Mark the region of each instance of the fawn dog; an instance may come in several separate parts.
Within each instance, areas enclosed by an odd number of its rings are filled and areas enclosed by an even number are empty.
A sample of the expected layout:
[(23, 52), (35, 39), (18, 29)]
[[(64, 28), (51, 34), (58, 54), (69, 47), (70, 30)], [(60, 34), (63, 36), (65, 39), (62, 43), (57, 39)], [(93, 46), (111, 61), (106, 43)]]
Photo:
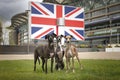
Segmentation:
[(72, 57), (72, 68), (73, 74), (75, 72), (74, 67), (74, 58), (76, 55), (76, 59), (77, 59), (79, 64), (82, 70), (83, 68), (81, 62), (80, 64), (80, 59), (79, 59), (77, 50), (76, 49), (75, 45), (71, 44), (71, 41), (72, 35), (67, 35), (69, 36), (64, 36), (66, 40), (66, 48), (65, 52), (66, 64), (67, 71), (66, 71), (67, 73), (69, 68), (70, 70), (70, 60)]

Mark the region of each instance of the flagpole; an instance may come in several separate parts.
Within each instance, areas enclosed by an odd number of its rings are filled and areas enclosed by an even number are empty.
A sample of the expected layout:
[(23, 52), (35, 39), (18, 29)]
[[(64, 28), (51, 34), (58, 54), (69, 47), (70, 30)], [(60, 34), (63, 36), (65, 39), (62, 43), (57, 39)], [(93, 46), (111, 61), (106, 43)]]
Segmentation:
[[(63, 30), (62, 30), (65, 25), (65, 21), (64, 18), (58, 18), (57, 21), (57, 30), (57, 35), (64, 35), (63, 32)], [(58, 30), (58, 27), (60, 29)], [(60, 31), (59, 33), (58, 31), (59, 31)]]

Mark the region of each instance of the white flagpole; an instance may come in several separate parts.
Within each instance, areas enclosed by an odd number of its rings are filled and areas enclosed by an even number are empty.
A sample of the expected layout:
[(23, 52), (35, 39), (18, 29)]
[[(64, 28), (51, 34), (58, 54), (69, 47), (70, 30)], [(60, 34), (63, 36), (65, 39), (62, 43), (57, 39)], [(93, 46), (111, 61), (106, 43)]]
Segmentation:
[(30, 10), (31, 12), (31, 8), (30, 5), (31, 7), (31, 2), (28, 2), (28, 10), (25, 11), (27, 11), (28, 23), (28, 42), (27, 51), (28, 55), (30, 51), (29, 52), (30, 40), (31, 26), (31, 18), (30, 17), (31, 15)]

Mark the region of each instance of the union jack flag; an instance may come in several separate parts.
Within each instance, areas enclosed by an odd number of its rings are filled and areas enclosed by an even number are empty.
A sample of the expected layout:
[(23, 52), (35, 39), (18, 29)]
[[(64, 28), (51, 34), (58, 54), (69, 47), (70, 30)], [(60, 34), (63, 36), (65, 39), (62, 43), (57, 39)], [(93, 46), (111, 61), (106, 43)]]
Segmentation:
[[(74, 40), (84, 40), (84, 9), (79, 7), (67, 6), (60, 5), (56, 4), (44, 3), (35, 2), (31, 2), (31, 15), (30, 13), (31, 22), (30, 31), (31, 35), (31, 39), (40, 39), (44, 38), (46, 34), (55, 33), (58, 35), (72, 35), (74, 38)], [(62, 26), (62, 27), (57, 24), (57, 20), (60, 18), (64, 18), (64, 26)]]

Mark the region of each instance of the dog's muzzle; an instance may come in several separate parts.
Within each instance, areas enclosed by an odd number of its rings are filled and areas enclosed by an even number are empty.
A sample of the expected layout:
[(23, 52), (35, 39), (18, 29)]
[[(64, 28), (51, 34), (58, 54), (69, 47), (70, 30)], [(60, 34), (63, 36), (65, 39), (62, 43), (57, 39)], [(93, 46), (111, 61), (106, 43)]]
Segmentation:
[(50, 57), (53, 57), (54, 55), (54, 53), (50, 53)]
[(66, 43), (70, 43), (70, 41), (66, 41)]

